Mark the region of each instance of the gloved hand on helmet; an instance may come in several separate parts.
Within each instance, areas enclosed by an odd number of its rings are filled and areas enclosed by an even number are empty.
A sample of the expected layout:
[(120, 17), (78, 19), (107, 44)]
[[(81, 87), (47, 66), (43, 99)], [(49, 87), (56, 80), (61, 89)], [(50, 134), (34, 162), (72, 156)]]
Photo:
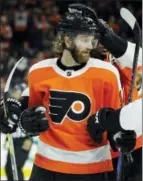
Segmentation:
[(127, 47), (127, 41), (123, 39), (116, 34), (114, 32), (107, 24), (104, 20), (100, 19), (98, 19), (97, 15), (94, 9), (85, 5), (77, 3), (76, 3), (68, 5), (70, 6), (68, 7), (77, 11), (81, 11), (81, 13), (82, 13), (93, 19), (97, 27), (97, 29), (96, 31), (98, 32), (100, 39), (99, 37), (99, 42), (116, 58), (118, 58), (122, 56), (126, 51)]

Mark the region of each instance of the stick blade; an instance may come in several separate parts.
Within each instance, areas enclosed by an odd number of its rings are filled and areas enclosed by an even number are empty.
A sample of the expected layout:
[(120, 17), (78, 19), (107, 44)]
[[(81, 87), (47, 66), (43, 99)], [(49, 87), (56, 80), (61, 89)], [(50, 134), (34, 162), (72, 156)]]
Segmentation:
[(127, 23), (133, 30), (134, 28), (136, 23), (136, 19), (133, 15), (129, 10), (125, 8), (121, 8), (120, 10), (120, 14), (121, 16)]
[(3, 93), (8, 92), (11, 81), (13, 75), (15, 70), (20, 63), (22, 61), (24, 61), (22, 60), (26, 58), (22, 57), (15, 65), (11, 71), (7, 80), (6, 83), (4, 91), (5, 92)]

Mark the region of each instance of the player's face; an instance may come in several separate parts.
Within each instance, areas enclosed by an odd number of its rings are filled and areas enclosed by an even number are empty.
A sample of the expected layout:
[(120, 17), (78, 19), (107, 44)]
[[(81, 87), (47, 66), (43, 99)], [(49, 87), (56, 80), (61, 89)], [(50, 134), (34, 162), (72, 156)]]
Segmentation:
[(93, 49), (93, 45), (95, 38), (94, 40), (94, 36), (90, 35), (77, 35), (74, 41), (75, 47), (76, 47), (75, 50), (75, 54), (78, 62), (81, 63), (86, 63), (89, 59), (91, 50)]

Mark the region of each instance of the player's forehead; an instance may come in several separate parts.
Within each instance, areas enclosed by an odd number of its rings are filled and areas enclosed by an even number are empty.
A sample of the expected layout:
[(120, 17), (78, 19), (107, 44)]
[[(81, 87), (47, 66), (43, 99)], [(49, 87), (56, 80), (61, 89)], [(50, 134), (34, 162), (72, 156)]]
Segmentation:
[(76, 37), (76, 39), (83, 40), (88, 39), (89, 40), (93, 40), (94, 39), (94, 35), (88, 34), (78, 34)]

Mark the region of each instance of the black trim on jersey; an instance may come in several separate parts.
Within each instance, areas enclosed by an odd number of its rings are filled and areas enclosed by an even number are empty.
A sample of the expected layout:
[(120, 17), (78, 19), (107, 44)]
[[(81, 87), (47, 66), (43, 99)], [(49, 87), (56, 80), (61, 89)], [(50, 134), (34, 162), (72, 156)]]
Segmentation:
[(57, 61), (57, 66), (64, 71), (68, 70), (72, 70), (76, 71), (81, 69), (86, 66), (86, 63), (80, 64), (82, 65), (70, 66), (68, 67), (62, 64), (60, 57)]

